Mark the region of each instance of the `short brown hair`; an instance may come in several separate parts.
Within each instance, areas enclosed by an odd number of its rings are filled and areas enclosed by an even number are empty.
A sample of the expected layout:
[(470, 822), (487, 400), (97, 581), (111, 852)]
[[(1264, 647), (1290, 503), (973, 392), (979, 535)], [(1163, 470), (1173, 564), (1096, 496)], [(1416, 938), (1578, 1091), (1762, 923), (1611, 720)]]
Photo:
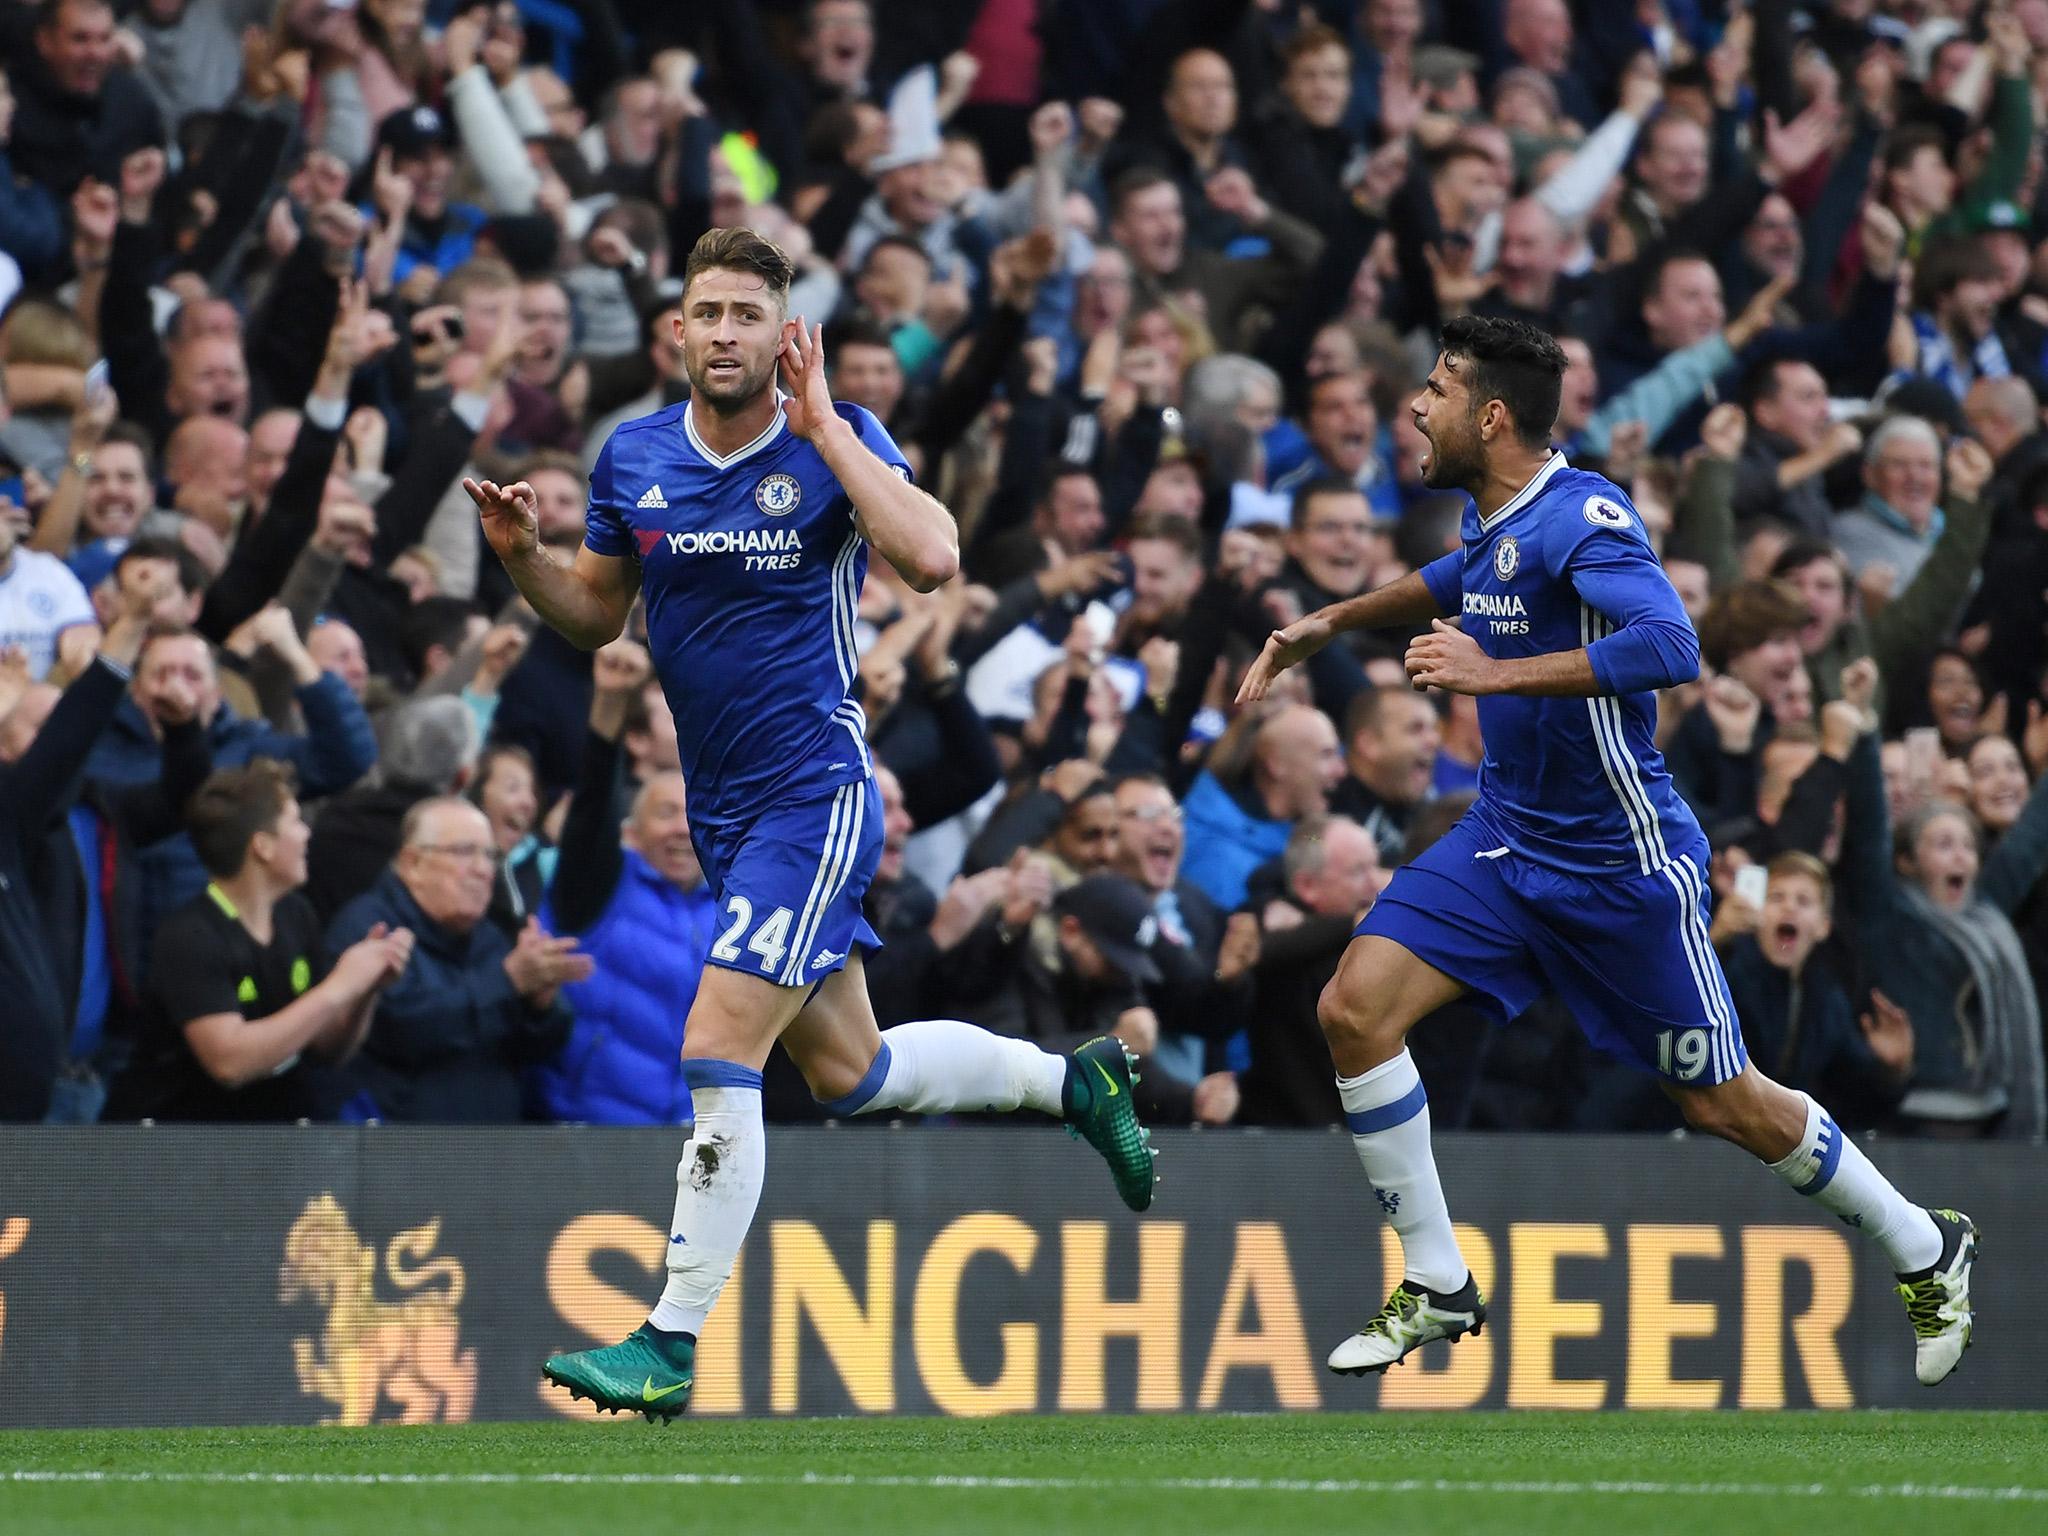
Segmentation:
[(1302, 57), (1333, 47), (1344, 50), (1348, 56), (1350, 49), (1343, 36), (1334, 29), (1323, 23), (1314, 23), (1299, 30), (1290, 41), (1281, 48), (1283, 67), (1290, 68)]
[(772, 242), (747, 227), (711, 228), (696, 241), (687, 260), (683, 282), (685, 294), (699, 273), (709, 270), (729, 270), (759, 276), (772, 296), (785, 307), (795, 269), (786, 254)]
[(1134, 517), (1128, 532), (1128, 542), (1155, 541), (1172, 544), (1186, 559), (1199, 560), (1202, 554), (1202, 539), (1199, 530), (1187, 518), (1149, 510)]
[(581, 462), (576, 456), (559, 449), (543, 448), (530, 454), (518, 462), (514, 469), (514, 480), (529, 480), (536, 473), (552, 471), (566, 475), (581, 485), (585, 478)]
[(94, 361), (95, 349), (87, 331), (72, 311), (59, 304), (34, 298), (22, 300), (10, 309), (0, 330), (0, 348), (6, 363), (89, 368)]
[(204, 868), (216, 879), (232, 877), (243, 867), (256, 834), (275, 831), (282, 812), (295, 795), (295, 776), (290, 763), (258, 756), (241, 768), (215, 770), (186, 803), (185, 816), (189, 838)]
[(1714, 597), (1698, 626), (1704, 659), (1716, 670), (1723, 670), (1733, 658), (1749, 653), (1779, 635), (1799, 630), (1809, 619), (1808, 607), (1795, 588), (1783, 580), (1767, 578), (1743, 581)]
[(1833, 889), (1830, 871), (1825, 863), (1813, 854), (1800, 850), (1790, 850), (1779, 854), (1770, 860), (1765, 867), (1770, 879), (1793, 876), (1811, 879), (1820, 890), (1824, 909), (1833, 913)]
[(461, 305), (472, 292), (516, 289), (520, 283), (519, 275), (510, 264), (493, 255), (474, 256), (452, 270), (439, 284), (434, 295), (435, 304)]

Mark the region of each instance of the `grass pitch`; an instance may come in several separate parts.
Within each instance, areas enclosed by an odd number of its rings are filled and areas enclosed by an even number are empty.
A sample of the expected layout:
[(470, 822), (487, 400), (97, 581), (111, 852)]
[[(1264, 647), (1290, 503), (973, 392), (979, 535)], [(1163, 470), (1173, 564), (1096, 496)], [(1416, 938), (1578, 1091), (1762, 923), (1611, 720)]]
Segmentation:
[(1669, 1533), (1673, 1536), (1764, 1536), (1777, 1532), (1963, 1536), (2048, 1531), (2048, 1414), (1920, 1413), (1653, 1415), (1463, 1414), (922, 1420), (682, 1421), (666, 1430), (639, 1424), (533, 1424), (351, 1430), (283, 1429), (0, 1434), (0, 1530), (9, 1533), (413, 1533), (600, 1532), (625, 1536), (645, 1531), (859, 1533), (1254, 1532)]

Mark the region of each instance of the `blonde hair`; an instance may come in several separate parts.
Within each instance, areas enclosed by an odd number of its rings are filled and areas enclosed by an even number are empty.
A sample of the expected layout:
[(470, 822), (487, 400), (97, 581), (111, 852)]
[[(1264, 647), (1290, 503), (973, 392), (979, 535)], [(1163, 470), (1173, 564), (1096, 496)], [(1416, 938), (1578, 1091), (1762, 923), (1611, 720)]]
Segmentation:
[(1179, 336), (1182, 344), (1184, 370), (1218, 353), (1218, 344), (1204, 321), (1186, 306), (1170, 296), (1162, 294), (1150, 300), (1134, 304), (1123, 325), (1123, 341), (1128, 346), (1134, 337), (1138, 320), (1147, 314), (1157, 311), (1164, 314)]
[(25, 300), (15, 305), (0, 326), (0, 344), (8, 364), (52, 365), (88, 369), (97, 355), (85, 327), (68, 308), (40, 300)]
[(435, 304), (460, 305), (471, 292), (516, 289), (519, 285), (519, 277), (510, 264), (494, 256), (476, 256), (456, 267), (440, 284), (434, 295)]

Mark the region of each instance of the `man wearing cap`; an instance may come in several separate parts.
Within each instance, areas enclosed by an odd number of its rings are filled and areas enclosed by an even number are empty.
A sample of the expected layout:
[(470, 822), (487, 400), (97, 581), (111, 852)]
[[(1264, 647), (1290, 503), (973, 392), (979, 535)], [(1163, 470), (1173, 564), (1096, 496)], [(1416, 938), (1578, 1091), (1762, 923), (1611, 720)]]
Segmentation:
[(388, 153), (391, 172), (411, 185), (410, 203), (405, 213), (405, 228), (393, 268), (392, 282), (402, 285), (421, 267), (443, 276), (470, 258), (486, 216), (481, 207), (449, 201), (455, 139), (451, 122), (431, 106), (419, 105), (392, 113), (380, 123), (376, 137), (379, 164)]
[(1426, 111), (1466, 121), (1479, 112), (1482, 104), (1478, 81), (1481, 62), (1477, 56), (1464, 50), (1441, 44), (1429, 44), (1414, 49), (1413, 77), (1422, 94)]
[[(988, 991), (964, 1009), (971, 1021), (995, 1033), (1034, 1040), (1050, 1050), (1066, 1051), (1097, 1035), (1113, 1033), (1142, 1058), (1157, 1047), (1160, 1026), (1143, 989), (1159, 982), (1161, 973), (1149, 953), (1156, 939), (1158, 921), (1147, 893), (1132, 880), (1114, 873), (1094, 873), (1059, 893), (1052, 902), (1056, 941), (1049, 955), (1033, 944), (1007, 945), (1008, 969), (981, 978)], [(1158, 1072), (1148, 1072), (1136, 1092), (1137, 1107), (1144, 1118), (1187, 1121), (1193, 1112), (1190, 1089)]]

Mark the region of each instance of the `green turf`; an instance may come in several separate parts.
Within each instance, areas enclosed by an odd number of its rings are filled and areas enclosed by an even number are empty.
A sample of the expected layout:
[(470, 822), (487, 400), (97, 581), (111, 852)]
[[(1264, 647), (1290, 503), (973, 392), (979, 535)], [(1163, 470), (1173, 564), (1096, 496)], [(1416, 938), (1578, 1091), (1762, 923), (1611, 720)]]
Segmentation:
[[(878, 1533), (1228, 1532), (1579, 1533), (1909, 1533), (1945, 1536), (2048, 1531), (2048, 1415), (1968, 1413), (1729, 1415), (1358, 1415), (950, 1420), (683, 1421), (667, 1430), (634, 1423), (493, 1425), (355, 1430), (293, 1429), (0, 1434), (0, 1532), (408, 1533), (727, 1532)], [(362, 1473), (448, 1479), (402, 1485), (312, 1481)], [(128, 1481), (24, 1482), (23, 1475), (97, 1473)], [(946, 1486), (947, 1479), (1010, 1478), (1023, 1486)], [(220, 1474), (277, 1474), (278, 1481), (193, 1481)], [(732, 1477), (731, 1484), (676, 1485), (676, 1476)], [(1901, 1485), (1939, 1485), (1947, 1497), (1909, 1496)], [(1402, 1478), (1462, 1486), (1393, 1489)]]

